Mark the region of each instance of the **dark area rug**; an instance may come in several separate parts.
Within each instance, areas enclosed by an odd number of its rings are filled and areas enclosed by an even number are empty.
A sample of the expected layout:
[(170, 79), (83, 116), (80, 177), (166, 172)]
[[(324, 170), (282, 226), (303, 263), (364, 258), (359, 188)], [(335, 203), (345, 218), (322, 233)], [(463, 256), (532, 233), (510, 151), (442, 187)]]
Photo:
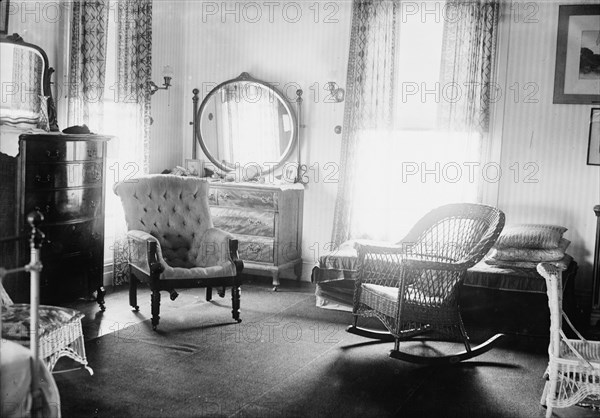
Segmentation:
[[(242, 324), (235, 324), (230, 319), (230, 295), (208, 302), (204, 301), (204, 289), (184, 289), (174, 303), (164, 296), (158, 330), (152, 332), (148, 290), (139, 289), (140, 312), (132, 312), (128, 306), (127, 289), (119, 289), (107, 295), (107, 312), (101, 313), (90, 303), (77, 305), (86, 314), (84, 329), (88, 359), (95, 373), (91, 376), (82, 370), (54, 375), (60, 391), (63, 417), (182, 417), (205, 416), (268, 417), (430, 417), (544, 417), (545, 410), (538, 404), (544, 383), (542, 376), (547, 363), (547, 355), (539, 346), (522, 348), (514, 339), (506, 338), (499, 347), (475, 359), (449, 367), (419, 366), (388, 358), (392, 343), (372, 343), (364, 338), (346, 333), (343, 329), (352, 321), (349, 313), (316, 308), (312, 285), (304, 283), (284, 283), (278, 292), (272, 292), (270, 284), (256, 280), (245, 285), (242, 292)], [(593, 416), (592, 411), (575, 407), (556, 411), (556, 417)], [(433, 343), (439, 349), (460, 350), (461, 344)], [(59, 367), (70, 367), (69, 360), (61, 360)]]

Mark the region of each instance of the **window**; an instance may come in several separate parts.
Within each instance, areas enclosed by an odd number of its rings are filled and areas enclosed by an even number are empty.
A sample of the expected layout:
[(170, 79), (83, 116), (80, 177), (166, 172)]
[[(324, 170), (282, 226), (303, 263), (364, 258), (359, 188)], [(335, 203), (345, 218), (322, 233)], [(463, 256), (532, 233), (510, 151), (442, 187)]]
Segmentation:
[[(358, 173), (371, 173), (356, 180), (353, 213), (353, 236), (392, 241), (397, 241), (405, 235), (411, 226), (429, 210), (446, 203), (455, 202), (474, 202), (478, 200), (480, 182), (478, 177), (481, 139), (480, 133), (447, 131), (439, 127), (439, 104), (448, 99), (448, 86), (441, 85), (440, 78), (444, 25), (441, 13), (419, 13), (413, 14), (399, 13), (396, 46), (395, 108), (392, 132), (375, 131), (363, 132), (364, 136), (359, 150)], [(427, 8), (441, 10), (444, 2), (427, 3)]]

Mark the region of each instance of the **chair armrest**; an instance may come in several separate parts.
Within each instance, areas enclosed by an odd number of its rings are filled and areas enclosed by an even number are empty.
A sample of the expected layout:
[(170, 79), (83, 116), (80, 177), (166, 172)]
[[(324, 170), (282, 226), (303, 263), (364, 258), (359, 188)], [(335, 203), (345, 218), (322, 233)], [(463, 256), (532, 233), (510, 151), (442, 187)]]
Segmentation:
[(129, 246), (129, 264), (149, 276), (159, 276), (165, 269), (164, 265), (166, 264), (162, 256), (162, 252), (160, 244), (158, 240), (147, 232), (136, 230), (129, 230), (127, 235)]
[(358, 255), (356, 284), (358, 288), (363, 283), (371, 283), (385, 286), (396, 287), (400, 287), (400, 283), (402, 272), (402, 261), (405, 257), (405, 249), (402, 245), (392, 244), (373, 244), (357, 243), (355, 244)]
[(460, 261), (456, 262), (441, 261), (430, 259), (424, 258), (420, 258), (408, 257), (403, 260), (404, 265), (408, 268), (412, 269), (427, 270), (427, 269), (434, 270), (457, 271), (466, 270), (471, 267), (472, 267), (472, 263)]
[(243, 263), (238, 256), (238, 240), (234, 239), (232, 235), (218, 228), (209, 228), (201, 238), (199, 244), (198, 257), (196, 261), (196, 265), (206, 267), (221, 265), (225, 262), (233, 262), (236, 266), (238, 275), (243, 270)]

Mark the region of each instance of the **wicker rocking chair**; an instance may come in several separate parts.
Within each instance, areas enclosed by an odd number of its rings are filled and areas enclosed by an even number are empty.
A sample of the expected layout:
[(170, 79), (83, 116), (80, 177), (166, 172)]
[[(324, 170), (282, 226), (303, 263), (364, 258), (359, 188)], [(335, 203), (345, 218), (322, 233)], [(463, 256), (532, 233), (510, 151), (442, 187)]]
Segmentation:
[[(417, 223), (401, 242), (388, 246), (360, 245), (358, 249), (358, 277), (355, 282), (353, 314), (355, 323), (347, 328), (349, 333), (396, 343), (390, 353), (391, 357), (415, 363), (454, 363), (474, 357), (488, 351), (503, 334), (498, 334), (476, 347), (471, 347), (461, 316), (458, 301), (458, 294), (467, 270), (481, 260), (494, 244), (503, 228), (505, 218), (504, 213), (494, 207), (477, 204), (449, 204), (431, 211)], [(421, 355), (400, 351), (400, 341), (417, 338), (432, 340), (458, 340), (464, 343), (465, 351), (448, 355)], [(358, 316), (379, 318), (389, 332), (385, 332), (358, 327)]]
[[(549, 363), (545, 374), (546, 382), (540, 404), (547, 407), (546, 418), (551, 416), (553, 407), (563, 408), (579, 404), (586, 406), (598, 407), (600, 403), (600, 341), (588, 341), (577, 331), (562, 309), (562, 272), (556, 267), (548, 263), (540, 263), (537, 267), (538, 272), (546, 279), (549, 308), (550, 312), (550, 328)], [(562, 322), (563, 318), (576, 335), (577, 339), (568, 339), (562, 329)]]

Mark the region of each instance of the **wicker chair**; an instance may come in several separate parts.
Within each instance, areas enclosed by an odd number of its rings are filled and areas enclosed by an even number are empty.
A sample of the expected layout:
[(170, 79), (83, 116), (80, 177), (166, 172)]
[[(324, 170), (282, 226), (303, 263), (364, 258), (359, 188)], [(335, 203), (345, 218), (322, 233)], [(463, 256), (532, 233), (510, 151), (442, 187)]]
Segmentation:
[(124, 210), (128, 230), (127, 234), (129, 245), (129, 265), (131, 273), (129, 300), (131, 306), (138, 310), (136, 290), (139, 282), (147, 283), (151, 291), (152, 326), (155, 331), (159, 322), (161, 291), (168, 290), (173, 301), (178, 295), (174, 288), (206, 287), (206, 301), (212, 300), (212, 287), (218, 288), (219, 296), (224, 297), (226, 287), (231, 287), (232, 317), (236, 322), (240, 323), (240, 291), (243, 262), (237, 258), (238, 241), (231, 235), (213, 226), (208, 200), (209, 185), (205, 179), (170, 175), (148, 175), (114, 184), (113, 191), (120, 197)]
[[(501, 211), (493, 207), (479, 204), (450, 204), (432, 210), (417, 223), (401, 242), (387, 246), (360, 245), (358, 249), (358, 277), (355, 281), (353, 312), (354, 324), (347, 328), (348, 332), (366, 337), (395, 342), (391, 357), (418, 363), (453, 363), (474, 357), (490, 349), (492, 345), (503, 334), (498, 334), (479, 346), (471, 348), (468, 336), (463, 324), (458, 303), (458, 294), (467, 270), (481, 260), (494, 244), (503, 228), (505, 217)], [(448, 355), (418, 355), (400, 351), (400, 341), (410, 339), (428, 334), (427, 339), (458, 340), (464, 343), (465, 351)], [(358, 327), (358, 316), (375, 317), (382, 321), (389, 332), (379, 331)]]
[[(34, 320), (33, 315), (37, 320), (39, 335), (38, 346), (39, 356), (44, 362), (48, 370), (52, 372), (58, 360), (62, 357), (68, 357), (80, 363), (92, 375), (93, 371), (88, 365), (85, 349), (81, 320), (84, 316), (80, 311), (68, 308), (44, 305), (38, 305), (37, 314), (32, 313), (32, 304), (14, 303), (2, 285), (2, 279), (5, 275), (22, 271), (27, 271), (31, 274), (36, 269), (41, 269), (41, 262), (38, 268), (33, 260), (25, 267), (8, 270), (0, 268), (0, 290), (1, 332), (2, 338), (16, 342), (29, 348), (31, 344), (31, 335), (30, 328)], [(39, 262), (39, 248), (44, 235), (35, 227), (44, 219), (40, 212), (28, 215), (28, 219), (33, 228), (32, 239), (39, 241), (37, 252)]]
[[(538, 272), (546, 279), (549, 308), (550, 312), (550, 326), (549, 363), (545, 375), (546, 381), (540, 404), (547, 407), (546, 417), (552, 416), (552, 407), (563, 408), (578, 404), (598, 407), (600, 399), (600, 341), (588, 341), (578, 332), (562, 309), (562, 272), (556, 267), (548, 263), (540, 263), (537, 267)], [(562, 329), (562, 322), (563, 318), (576, 335), (577, 339), (568, 339)]]

